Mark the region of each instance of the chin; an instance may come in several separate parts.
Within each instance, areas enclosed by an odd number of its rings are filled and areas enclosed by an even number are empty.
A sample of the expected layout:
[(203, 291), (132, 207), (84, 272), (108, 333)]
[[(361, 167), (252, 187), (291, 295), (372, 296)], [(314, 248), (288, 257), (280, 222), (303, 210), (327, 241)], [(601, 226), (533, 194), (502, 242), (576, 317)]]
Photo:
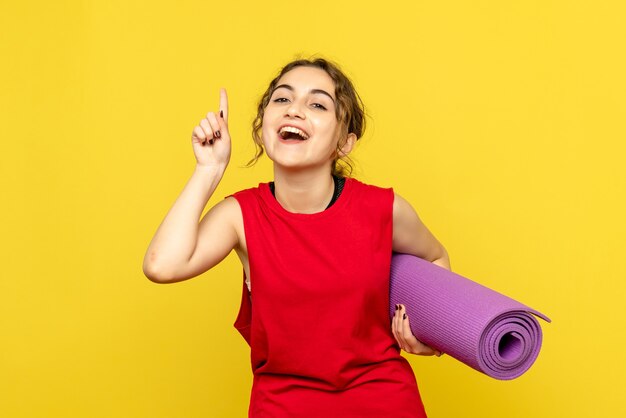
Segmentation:
[(299, 161), (288, 160), (282, 159), (274, 159), (270, 158), (270, 159), (273, 163), (275, 166), (279, 166), (284, 169), (289, 170), (293, 170), (304, 169), (308, 166)]

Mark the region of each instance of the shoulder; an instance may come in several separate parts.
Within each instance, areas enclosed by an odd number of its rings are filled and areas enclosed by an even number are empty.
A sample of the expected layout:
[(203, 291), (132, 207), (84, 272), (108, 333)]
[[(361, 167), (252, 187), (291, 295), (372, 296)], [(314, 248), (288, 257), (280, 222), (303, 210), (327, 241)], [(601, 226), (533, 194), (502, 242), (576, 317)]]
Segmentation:
[(237, 199), (231, 195), (216, 203), (208, 212), (201, 223), (214, 223), (216, 222), (222, 224), (224, 227), (228, 225), (235, 227), (240, 223), (242, 218), (241, 207)]
[(264, 192), (263, 189), (266, 188), (269, 190), (269, 183), (259, 183), (259, 185), (255, 187), (251, 187), (246, 189), (240, 190), (229, 195), (224, 199), (226, 200), (233, 201), (239, 204), (240, 208), (245, 208), (252, 204), (258, 203), (262, 198)]
[(233, 195), (229, 195), (214, 205), (205, 216), (201, 222), (200, 232), (210, 231), (212, 235), (218, 235), (228, 242), (228, 237), (232, 237), (232, 248), (245, 246), (245, 241), (242, 209), (240, 203)]
[(394, 193), (392, 187), (383, 187), (371, 184), (368, 184), (354, 178), (347, 178), (346, 181), (351, 183), (351, 186), (357, 194), (365, 194), (372, 197), (378, 197), (382, 198), (385, 197), (388, 199), (393, 197)]
[(241, 224), (242, 218), (242, 210), (252, 202), (254, 202), (260, 195), (260, 191), (263, 186), (263, 182), (256, 187), (252, 187), (234, 192), (227, 196), (212, 207), (211, 211), (215, 216), (223, 219), (234, 225), (238, 225)]
[(240, 190), (231, 194), (226, 198), (233, 197), (237, 199), (241, 197), (246, 197), (258, 195), (263, 187), (268, 185), (266, 184), (268, 183), (260, 183), (257, 187), (252, 187)]
[(356, 179), (351, 178), (351, 194), (350, 201), (362, 216), (377, 222), (381, 220), (391, 220), (392, 216), (394, 201), (394, 192), (392, 187), (383, 187), (376, 185), (365, 183)]

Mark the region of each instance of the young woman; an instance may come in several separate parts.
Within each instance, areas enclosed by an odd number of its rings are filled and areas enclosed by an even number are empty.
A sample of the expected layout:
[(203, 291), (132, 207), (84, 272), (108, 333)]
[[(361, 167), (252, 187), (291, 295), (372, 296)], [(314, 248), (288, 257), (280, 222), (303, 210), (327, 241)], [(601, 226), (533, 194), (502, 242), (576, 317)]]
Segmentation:
[(250, 345), (254, 377), (249, 410), (250, 417), (425, 417), (425, 413), (412, 369), (399, 350), (422, 355), (442, 355), (413, 337), (404, 306), (398, 305), (391, 323), (388, 315), (390, 259), (393, 251), (412, 254), (449, 269), (448, 253), (421, 221), (409, 203), (389, 189), (368, 185), (347, 176), (346, 159), (365, 129), (363, 105), (352, 84), (336, 65), (324, 59), (294, 61), (285, 66), (263, 94), (252, 130), (257, 149), (255, 161), (265, 152), (273, 163), (274, 180), (231, 195), (214, 206), (200, 221), (199, 217), (221, 179), (230, 159), (231, 143), (228, 127), (228, 99), (222, 88), (219, 112), (210, 112), (193, 131), (192, 144), (197, 162), (193, 175), (159, 227), (144, 257), (145, 276), (157, 283), (170, 283), (192, 278), (214, 267), (234, 249), (242, 262), (244, 275), (242, 305), (235, 325)]

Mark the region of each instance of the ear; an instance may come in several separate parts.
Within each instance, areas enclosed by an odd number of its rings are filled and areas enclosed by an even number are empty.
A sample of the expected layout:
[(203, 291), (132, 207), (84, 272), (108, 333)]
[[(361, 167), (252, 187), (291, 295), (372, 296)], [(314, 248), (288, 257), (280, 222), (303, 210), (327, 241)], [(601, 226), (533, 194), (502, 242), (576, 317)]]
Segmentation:
[(341, 148), (341, 151), (343, 155), (347, 155), (351, 152), (354, 147), (356, 143), (357, 139), (356, 135), (353, 133), (349, 133), (344, 143)]

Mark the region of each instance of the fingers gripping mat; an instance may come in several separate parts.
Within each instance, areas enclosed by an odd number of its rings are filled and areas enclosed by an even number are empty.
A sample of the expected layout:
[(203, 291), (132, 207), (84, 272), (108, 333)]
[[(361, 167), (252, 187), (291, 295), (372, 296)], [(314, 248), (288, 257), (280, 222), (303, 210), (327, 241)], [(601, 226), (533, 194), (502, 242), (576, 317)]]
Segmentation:
[(424, 343), (447, 354), (473, 368), (496, 379), (507, 380), (514, 379), (528, 370), (538, 356), (542, 341), (542, 330), (535, 315), (550, 323), (548, 317), (506, 296), (450, 271), (414, 256), (403, 254), (394, 254), (392, 258), (390, 282), (390, 316), (394, 316), (396, 303), (405, 305), (413, 334)]

